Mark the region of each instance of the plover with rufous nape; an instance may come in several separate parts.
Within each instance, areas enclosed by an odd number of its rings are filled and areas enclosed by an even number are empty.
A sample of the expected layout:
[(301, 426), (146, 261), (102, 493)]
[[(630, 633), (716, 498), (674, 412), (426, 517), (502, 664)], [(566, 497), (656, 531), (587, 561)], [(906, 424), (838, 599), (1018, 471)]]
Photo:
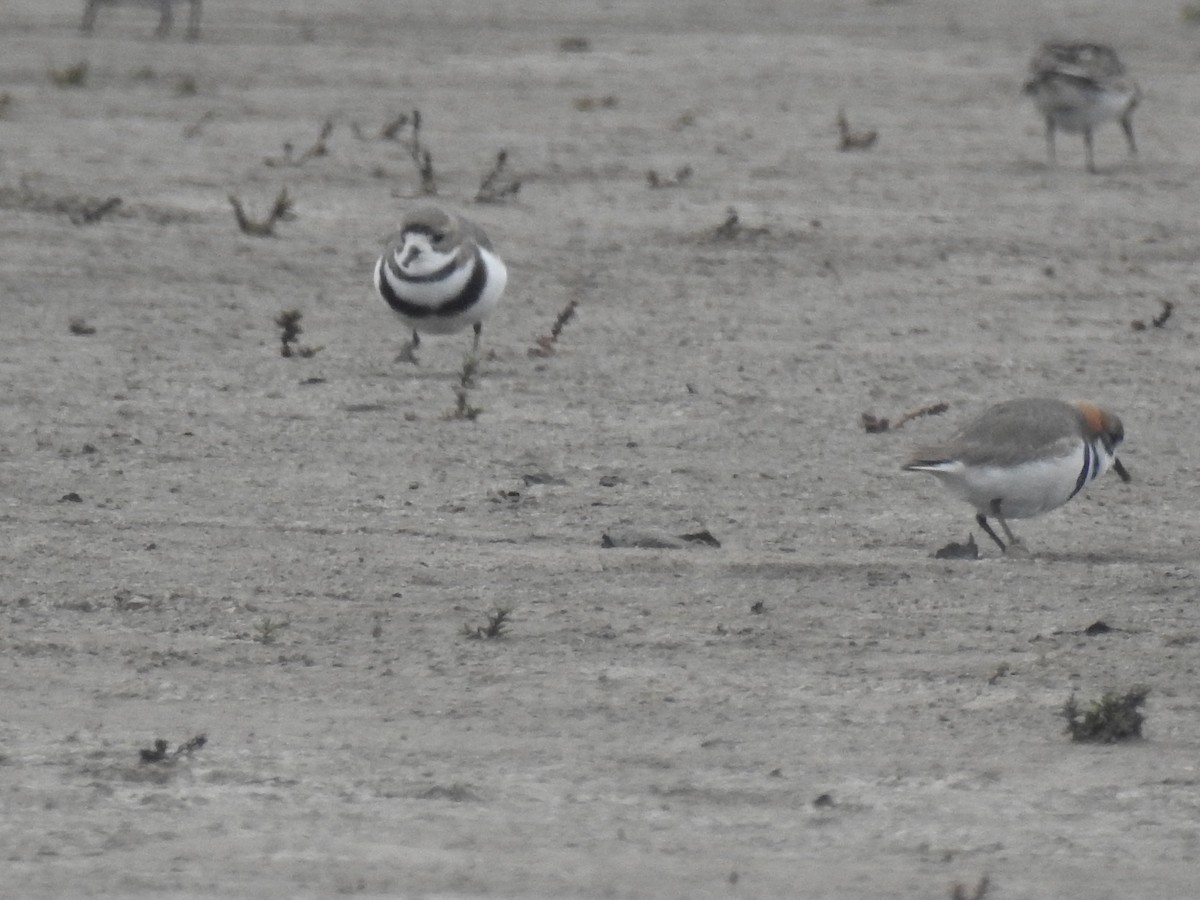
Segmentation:
[(1130, 155), (1136, 155), (1137, 149), (1131, 118), (1141, 96), (1139, 87), (1129, 76), (1114, 49), (1102, 43), (1051, 41), (1042, 45), (1030, 63), (1030, 78), (1024, 83), (1023, 92), (1031, 97), (1045, 121), (1048, 158), (1052, 164), (1055, 159), (1055, 129), (1082, 134), (1085, 147), (1087, 171), (1096, 173), (1093, 154), (1093, 130), (1103, 122), (1113, 119), (1119, 121), (1126, 138)]
[[(930, 473), (977, 510), (976, 521), (1004, 553), (1020, 543), (1008, 526), (1007, 520), (1033, 517), (1061, 507), (1111, 467), (1127, 483), (1131, 478), (1115, 453), (1125, 437), (1122, 422), (1117, 416), (1088, 401), (1067, 402), (1055, 399), (1015, 399), (996, 404), (965, 425), (945, 443), (917, 449), (902, 469)], [(995, 518), (1009, 541), (1007, 547), (987, 521)]]
[(452, 334), (472, 325), (474, 332), (473, 350), (478, 350), (483, 320), (500, 300), (507, 282), (507, 270), (482, 228), (467, 219), (435, 207), (421, 207), (407, 214), (402, 221), (398, 239), (377, 261), (374, 270), (374, 284), (379, 294), (412, 332), (411, 340), (397, 358), (416, 362), (412, 352), (420, 345), (420, 334)]

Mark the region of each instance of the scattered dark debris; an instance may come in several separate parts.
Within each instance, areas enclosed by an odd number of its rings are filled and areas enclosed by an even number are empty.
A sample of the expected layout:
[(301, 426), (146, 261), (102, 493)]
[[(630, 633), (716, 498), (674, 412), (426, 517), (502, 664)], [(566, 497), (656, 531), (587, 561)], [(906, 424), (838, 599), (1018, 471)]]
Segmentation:
[(275, 323), (281, 330), (281, 355), (286, 358), (290, 358), (294, 356), (302, 358), (310, 358), (321, 350), (322, 346), (313, 347), (297, 345), (296, 342), (303, 329), (300, 324), (303, 314), (297, 309), (281, 311), (275, 318)]
[(12, 104), (12, 95), (6, 91), (4, 92), (0, 92), (0, 117), (3, 117), (7, 112)]
[(94, 224), (98, 222), (106, 215), (119, 207), (123, 202), (120, 197), (111, 197), (101, 201), (93, 201), (84, 203), (80, 209), (70, 214), (70, 219), (74, 225)]
[(679, 187), (687, 183), (694, 173), (691, 166), (685, 164), (677, 169), (672, 177), (660, 176), (655, 169), (648, 170), (647, 177), (648, 186), (652, 189)]
[(950, 896), (951, 900), (984, 900), (988, 892), (990, 885), (988, 876), (983, 875), (974, 887), (969, 889), (963, 884), (957, 882), (950, 888)]
[(475, 203), (501, 203), (506, 198), (517, 194), (521, 186), (521, 181), (507, 176), (503, 177), (508, 159), (507, 151), (502, 149), (498, 152), (495, 163), (492, 168), (485, 176), (475, 197)]
[(697, 532), (680, 535), (680, 538), (684, 541), (691, 544), (700, 544), (716, 548), (721, 546), (720, 542), (707, 528)]
[(418, 794), (417, 799), (436, 800), (449, 800), (455, 802), (478, 801), (480, 798), (471, 785), (457, 782), (448, 786), (436, 785)]
[(1111, 743), (1141, 737), (1141, 730), (1145, 717), (1138, 709), (1145, 702), (1149, 689), (1143, 686), (1137, 686), (1123, 694), (1105, 693), (1100, 699), (1092, 701), (1088, 708), (1081, 711), (1073, 693), (1064, 705), (1060, 713), (1067, 721), (1067, 732), (1075, 742)]
[(143, 763), (159, 762), (166, 758), (169, 745), (168, 741), (160, 738), (155, 740), (153, 749), (146, 749), (144, 748), (140, 750), (140, 758)]
[(591, 47), (590, 41), (587, 37), (579, 36), (565, 36), (559, 39), (558, 46), (560, 51), (570, 53), (580, 53), (590, 51)]
[(576, 97), (573, 102), (574, 108), (579, 111), (586, 112), (590, 112), (599, 109), (613, 109), (617, 107), (619, 102), (615, 95), (610, 94), (598, 97), (587, 95)]
[(293, 353), (291, 345), (295, 342), (302, 330), (300, 323), (303, 314), (297, 309), (281, 311), (275, 319), (275, 324), (281, 328), (281, 355), (285, 357), (291, 357)]
[(207, 735), (200, 734), (195, 736), (177, 748), (174, 755), (177, 756), (189, 755), (202, 748), (207, 744)]
[(561, 477), (539, 472), (540, 473), (528, 473), (523, 476), (523, 481), (526, 486), (539, 485), (562, 486), (568, 486), (568, 481)]
[(95, 335), (97, 329), (86, 321), (83, 317), (72, 317), (69, 321), (68, 329), (72, 335), (85, 336)]
[(1001, 662), (996, 668), (988, 679), (988, 684), (993, 686), (998, 683), (1000, 679), (1008, 676), (1012, 671), (1007, 664)]
[[(1162, 307), (1161, 312), (1150, 320), (1152, 326), (1156, 328), (1163, 328), (1170, 318), (1174, 309), (1174, 302), (1166, 300), (1159, 300)], [(1143, 331), (1147, 329), (1146, 321), (1140, 320), (1133, 320), (1130, 324), (1132, 329), (1136, 331)]]
[(378, 402), (348, 403), (342, 406), (342, 411), (352, 414), (384, 412), (388, 411), (391, 408), (386, 404)]
[(939, 402), (904, 413), (893, 422), (886, 418), (877, 417), (869, 413), (861, 413), (861, 420), (866, 433), (882, 433), (891, 430), (898, 430), (909, 421), (919, 417), (937, 415), (944, 413), (949, 409), (949, 403)]
[(536, 338), (534, 347), (529, 348), (527, 352), (528, 356), (547, 357), (555, 353), (558, 340), (566, 324), (575, 316), (578, 302), (573, 299), (558, 314), (549, 333)]
[(60, 69), (51, 69), (48, 74), (55, 85), (62, 88), (74, 88), (83, 87), (86, 82), (89, 68), (87, 61), (83, 61)]
[(839, 109), (836, 123), (839, 131), (839, 151), (864, 150), (871, 148), (876, 142), (878, 135), (877, 130), (859, 131), (853, 131), (850, 127), (844, 109)]
[(752, 614), (761, 615), (767, 613), (767, 607), (764, 601), (760, 599), (752, 603), (749, 609)]
[(822, 793), (815, 798), (812, 802), (813, 806), (818, 809), (831, 808), (836, 805), (833, 796), (829, 793)]
[(464, 624), (462, 634), (469, 639), (492, 639), (500, 637), (507, 631), (512, 610), (510, 607), (496, 607), (486, 614), (486, 624), (473, 627), (468, 624)]
[(934, 559), (946, 559), (951, 560), (960, 559), (979, 560), (979, 550), (972, 532), (968, 537), (967, 541), (963, 543), (951, 542), (936, 551), (934, 555)]
[(1102, 620), (1098, 620), (1085, 628), (1083, 633), (1087, 636), (1096, 636), (1112, 632), (1114, 629)]
[(141, 763), (147, 763), (168, 762), (176, 760), (183, 756), (189, 756), (206, 745), (207, 741), (206, 735), (200, 734), (181, 744), (172, 753), (168, 753), (169, 742), (160, 738), (154, 741), (153, 750), (144, 748), (139, 751)]
[(79, 503), (83, 502), (81, 495), (73, 491), (62, 495), (59, 502), (64, 502)]
[(748, 228), (741, 223), (737, 210), (733, 207), (729, 207), (726, 212), (726, 218), (714, 231), (712, 235), (713, 239), (720, 241), (734, 240), (740, 238), (754, 239), (769, 234), (769, 228), (762, 226)]
[(881, 433), (889, 430), (889, 420), (886, 418), (881, 418), (869, 413), (861, 413), (861, 419), (862, 423), (867, 433)]
[(270, 212), (264, 220), (252, 220), (246, 215), (239, 199), (231, 193), (228, 198), (233, 208), (239, 229), (245, 234), (259, 237), (274, 236), (274, 229), (277, 222), (295, 219), (294, 205), (285, 186), (277, 196)]
[(328, 155), (328, 138), (333, 134), (334, 124), (331, 119), (327, 119), (323, 124), (316, 141), (308, 148), (298, 155), (294, 155), (294, 148), (291, 142), (284, 142), (283, 147), (283, 154), (279, 157), (269, 157), (264, 160), (265, 165), (274, 167), (281, 166), (299, 167), (311, 159)]
[(603, 534), (601, 540), (601, 548), (663, 549), (668, 550), (683, 549), (690, 545), (697, 545), (711, 547), (721, 547), (720, 542), (708, 530), (677, 536), (663, 533), (630, 529), (611, 529)]

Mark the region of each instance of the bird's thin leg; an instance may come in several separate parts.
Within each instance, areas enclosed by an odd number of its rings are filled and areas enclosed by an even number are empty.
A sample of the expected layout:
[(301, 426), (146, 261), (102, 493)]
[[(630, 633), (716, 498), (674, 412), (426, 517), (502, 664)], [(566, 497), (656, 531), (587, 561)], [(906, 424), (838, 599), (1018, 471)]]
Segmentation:
[(1083, 130), (1083, 138), (1085, 146), (1086, 158), (1086, 168), (1089, 173), (1096, 173), (1093, 154), (1093, 137), (1091, 129), (1090, 128)]
[[(990, 512), (993, 518), (997, 520), (1009, 542), (1007, 546), (1000, 544), (1006, 555), (1019, 557), (1028, 556), (1028, 552), (1023, 543), (1010, 529), (1001, 511), (1001, 498), (994, 498), (990, 504)], [(988, 532), (1000, 543), (989, 527)]]
[(476, 322), (473, 326), (474, 335), (473, 344), (473, 353), (478, 353), (480, 343), (482, 326), (481, 322)]
[[(991, 539), (998, 545), (1002, 552), (1007, 552), (1006, 546), (989, 524), (983, 513), (978, 513), (975, 520)], [(1007, 526), (1005, 525), (1005, 531), (1008, 532)], [(1004, 524), (1001, 518), (1002, 525)]]
[(406, 362), (414, 364), (419, 363), (414, 353), (420, 344), (420, 340), (418, 332), (414, 329), (412, 332), (411, 340), (402, 346), (401, 350), (395, 358), (394, 362)]
[(1015, 536), (1007, 524), (1006, 520), (1004, 518), (997, 515), (996, 518), (1009, 542), (1009, 547), (1020, 543), (1020, 539)]
[(1125, 134), (1129, 148), (1130, 155), (1137, 156), (1137, 148), (1134, 136), (1132, 122), (1131, 114), (1126, 114), (1120, 121), (1121, 126)]

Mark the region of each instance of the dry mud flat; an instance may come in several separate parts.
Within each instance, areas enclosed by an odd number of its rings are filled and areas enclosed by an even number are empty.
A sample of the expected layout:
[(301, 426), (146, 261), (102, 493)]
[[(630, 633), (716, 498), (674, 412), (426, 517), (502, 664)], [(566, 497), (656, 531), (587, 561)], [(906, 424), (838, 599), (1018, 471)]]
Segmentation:
[[(0, 882), (19, 897), (947, 897), (954, 884), (998, 898), (1194, 898), (1200, 884), (1200, 789), (1198, 785), (1195, 338), (1196, 41), (1175, 3), (1117, 4), (851, 3), (488, 4), (414, 5), (208, 0), (201, 42), (153, 41), (147, 12), (111, 12), (88, 41), (74, 31), (74, 11), (14, 0), (0, 35), (0, 293), (5, 331), (0, 457), (3, 526)], [(1065, 510), (1021, 526), (1033, 560), (935, 561), (932, 550), (970, 530), (970, 512), (923, 479), (899, 474), (903, 453), (997, 398), (1041, 394), (1094, 397), (1123, 415), (1132, 485), (1106, 478)], [(472, 421), (447, 417), (467, 337), (428, 341), (418, 369), (391, 362), (404, 336), (369, 287), (370, 264), (419, 184), (411, 159), (378, 129), (419, 107), (444, 201), (486, 225), (511, 268), (509, 295), (487, 329)], [(1113, 40), (1145, 87), (1140, 160), (1127, 161), (1115, 127), (1097, 136), (1098, 176), (1084, 175), (1079, 142), (1061, 139), (1059, 167), (1045, 166), (1040, 125), (1018, 95), (1024, 61), (1048, 32)], [(1148, 685), (1144, 740), (1115, 746), (1072, 745), (1057, 714), (1065, 699)], [(227, 194), (260, 215), (285, 186), (298, 214), (263, 239), (236, 230)], [(601, 536), (634, 530), (671, 535), (711, 531), (721, 546), (606, 550)], [(522, 190), (502, 204), (472, 204), (480, 178), (503, 147)], [(938, 400), (951, 409), (884, 434), (865, 434), (859, 414), (893, 415)], [(310, 358), (281, 358), (275, 316), (299, 308)], [(837, 153), (837, 108), (881, 138), (869, 152)], [(581, 304), (552, 356), (527, 353), (571, 299)], [(162, 762), (138, 761), (157, 737), (174, 747), (202, 733), (205, 746)], [(281, 166), (284, 142), (303, 152), (330, 118), (327, 154)], [(505, 635), (471, 638), (496, 607), (513, 609)], [(83, 86), (57, 87), (47, 73), (87, 61)], [(667, 176), (690, 166), (683, 185), (650, 189), (647, 170)], [(77, 214), (112, 196), (122, 204), (90, 225)], [(1135, 332), (1166, 300), (1176, 304), (1170, 321)], [(744, 228), (718, 236), (732, 206)]]

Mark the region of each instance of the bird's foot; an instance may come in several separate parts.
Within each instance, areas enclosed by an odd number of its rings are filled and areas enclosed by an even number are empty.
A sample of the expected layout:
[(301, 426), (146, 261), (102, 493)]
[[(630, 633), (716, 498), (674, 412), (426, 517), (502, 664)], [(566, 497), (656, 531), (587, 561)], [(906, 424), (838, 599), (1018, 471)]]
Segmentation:
[(416, 345), (410, 341), (405, 344), (397, 355), (394, 360), (395, 363), (409, 363), (414, 365), (418, 365), (419, 361), (415, 353), (416, 349)]
[(1028, 559), (1032, 558), (1032, 553), (1023, 541), (1013, 537), (1005, 549), (1005, 553), (1009, 558), (1022, 559)]

